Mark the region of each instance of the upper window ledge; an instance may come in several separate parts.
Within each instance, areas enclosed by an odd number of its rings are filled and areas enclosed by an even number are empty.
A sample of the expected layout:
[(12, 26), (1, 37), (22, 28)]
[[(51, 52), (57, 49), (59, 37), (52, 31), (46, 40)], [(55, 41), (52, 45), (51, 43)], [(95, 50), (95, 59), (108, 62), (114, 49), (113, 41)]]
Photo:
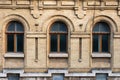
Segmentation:
[(92, 57), (99, 58), (111, 58), (111, 54), (109, 53), (92, 53)]
[(24, 54), (22, 53), (6, 53), (4, 56), (4, 57), (9, 58), (24, 58)]
[(51, 53), (50, 52), (49, 57), (53, 58), (51, 57), (56, 57), (59, 58), (57, 57), (62, 58), (67, 58), (68, 57), (68, 53)]

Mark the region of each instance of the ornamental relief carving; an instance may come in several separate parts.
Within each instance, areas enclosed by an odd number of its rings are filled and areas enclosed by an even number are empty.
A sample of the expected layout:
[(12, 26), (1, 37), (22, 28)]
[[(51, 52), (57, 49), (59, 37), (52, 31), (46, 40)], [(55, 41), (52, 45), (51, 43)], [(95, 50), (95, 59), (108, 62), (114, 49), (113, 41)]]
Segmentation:
[(68, 0), (70, 1), (62, 0), (0, 0), (0, 9), (30, 9), (30, 14), (34, 17), (32, 18), (38, 19), (40, 16), (41, 15), (43, 14), (43, 10), (48, 9), (64, 10), (73, 10), (77, 18), (80, 19), (84, 18), (85, 14), (86, 16), (86, 11), (88, 10), (92, 10), (96, 9), (101, 10), (116, 10), (118, 11), (118, 15), (120, 15), (120, 6), (119, 8), (120, 2), (117, 0)]
[(30, 9), (31, 11), (31, 15), (32, 13), (33, 18), (38, 19), (41, 14), (42, 16), (42, 8), (39, 8), (39, 2), (36, 0), (35, 1), (31, 1)]

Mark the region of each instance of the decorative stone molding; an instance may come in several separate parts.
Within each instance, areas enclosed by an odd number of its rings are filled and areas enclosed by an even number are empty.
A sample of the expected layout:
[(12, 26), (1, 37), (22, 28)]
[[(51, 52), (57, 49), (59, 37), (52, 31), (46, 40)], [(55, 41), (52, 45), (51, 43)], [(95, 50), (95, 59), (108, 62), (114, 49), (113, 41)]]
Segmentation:
[(10, 0), (0, 0), (0, 4), (3, 4), (8, 5), (12, 4), (12, 1)]
[(118, 38), (119, 40), (120, 36), (120, 32), (115, 32), (113, 36), (114, 38)]
[(71, 38), (90, 38), (90, 35), (88, 34), (84, 34), (80, 35), (82, 34), (78, 34), (76, 35), (71, 35)]
[(68, 58), (68, 53), (50, 53), (49, 56), (51, 58)]
[(87, 33), (79, 32), (72, 32), (71, 34), (71, 38), (90, 38), (91, 37), (89, 31), (88, 33), (86, 32)]
[(118, 7), (118, 16), (120, 16), (120, 7)]
[(27, 32), (26, 35), (27, 38), (33, 38), (37, 37), (40, 38), (38, 37), (44, 38), (48, 37), (46, 35), (46, 33), (34, 32)]
[(7, 53), (3, 56), (6, 58), (24, 58), (24, 53)]
[[(81, 19), (86, 15), (86, 11), (84, 10), (83, 12), (82, 6), (83, 8), (82, 1), (76, 0), (75, 1), (75, 6), (74, 11), (75, 9), (75, 15), (80, 19)], [(79, 5), (80, 3), (80, 7)]]
[(30, 29), (30, 27), (27, 21), (23, 16), (16, 14), (12, 14), (5, 16), (3, 20), (3, 26), (2, 24), (4, 33), (6, 29), (6, 25), (11, 21), (15, 21), (13, 20), (19, 21), (23, 24), (25, 31), (29, 31)]
[(67, 25), (68, 29), (69, 32), (73, 32), (75, 29), (73, 23), (68, 17), (61, 15), (55, 15), (53, 16), (52, 16), (45, 21), (44, 24), (41, 24), (45, 27), (42, 27), (42, 31), (45, 32), (47, 31), (49, 34), (49, 29), (52, 24), (57, 21), (62, 21)]
[(39, 11), (37, 10), (31, 9), (31, 13), (33, 17), (33, 18), (38, 19), (40, 16), (41, 15)]
[(87, 13), (79, 8), (81, 7), (76, 7), (74, 8), (75, 12), (75, 15), (80, 19), (82, 19), (86, 14)]
[(93, 22), (92, 17), (88, 22), (86, 27), (85, 28), (86, 33), (87, 32), (91, 32), (93, 26), (98, 22), (103, 21), (109, 24), (110, 24), (111, 32), (118, 32), (118, 25), (117, 27), (116, 23), (113, 18), (110, 17), (105, 15), (98, 15), (100, 16), (96, 16), (94, 19), (94, 25)]
[(0, 73), (0, 78), (5, 77), (7, 77), (6, 73)]
[(24, 70), (20, 69), (3, 69), (3, 72), (4, 74), (7, 73), (5, 74), (10, 73), (16, 73), (23, 74), (24, 72)]
[(111, 54), (109, 53), (92, 53), (92, 57), (97, 58), (111, 58)]
[(118, 4), (118, 0), (112, 0), (110, 1), (105, 1), (105, 5), (108, 6), (117, 6)]
[[(109, 0), (111, 1), (105, 0), (107, 1), (103, 0), (96, 0), (98, 1), (92, 0), (82, 0), (84, 1), (76, 0), (68, 0), (70, 1), (62, 0), (63, 1), (57, 0), (58, 1), (52, 0), (1, 0), (0, 3), (0, 8), (11, 8), (15, 9), (18, 8), (16, 9), (22, 8), (26, 9), (24, 8), (30, 8), (30, 4), (34, 2), (35, 1), (39, 4), (35, 6), (38, 8), (41, 8), (43, 5), (45, 9), (46, 6), (48, 9), (54, 8), (58, 9), (56, 8), (60, 8), (64, 9), (64, 8), (68, 9), (69, 6), (72, 10), (73, 7), (76, 7), (76, 6), (76, 2), (78, 5), (80, 2), (80, 6), (79, 4), (77, 7), (81, 7), (81, 9), (82, 11), (82, 8), (94, 9), (94, 6), (96, 6), (96, 9), (102, 9), (100, 8), (109, 9), (113, 10), (111, 9), (115, 9), (117, 8), (119, 4), (117, 0)], [(39, 13), (35, 14), (38, 15)], [(36, 13), (36, 11), (34, 12)], [(81, 11), (80, 12), (81, 15)], [(33, 15), (35, 15), (34, 13)]]
[(28, 0), (17, 0), (16, 4), (21, 5), (29, 5), (30, 3), (30, 1)]
[(48, 73), (24, 73), (24, 70), (12, 70), (7, 69), (3, 70), (3, 73), (0, 73), (0, 78), (3, 77), (7, 77), (7, 74), (10, 73), (19, 73), (20, 75), (20, 77), (51, 77), (53, 73), (54, 74), (62, 74), (60, 73), (64, 74), (65, 77), (95, 77), (97, 73), (109, 74), (108, 75), (108, 76), (113, 77), (118, 76), (116, 77), (120, 77), (120, 73), (112, 73), (112, 71), (111, 70), (103, 69), (96, 69), (91, 71), (93, 72), (89, 73), (68, 73), (68, 70), (64, 69), (63, 70), (59, 69), (50, 69), (49, 68)]
[(61, 69), (62, 70), (58, 69), (50, 69), (49, 68), (48, 73), (52, 74), (53, 73), (68, 73), (68, 70), (64, 69), (63, 70)]
[(93, 0), (87, 0), (89, 1), (84, 1), (84, 8), (86, 8), (90, 10), (96, 9), (99, 10), (97, 9), (103, 10), (107, 9), (111, 10), (115, 9), (114, 10), (118, 7), (118, 3), (119, 4), (117, 0), (109, 0), (111, 1), (107, 0), (95, 0), (97, 1)]
[(33, 18), (37, 19), (41, 16), (39, 15), (42, 15), (42, 12), (41, 12), (43, 8), (41, 6), (39, 9), (39, 1), (35, 0), (31, 1), (32, 6), (31, 4), (30, 6), (31, 13), (33, 17)]

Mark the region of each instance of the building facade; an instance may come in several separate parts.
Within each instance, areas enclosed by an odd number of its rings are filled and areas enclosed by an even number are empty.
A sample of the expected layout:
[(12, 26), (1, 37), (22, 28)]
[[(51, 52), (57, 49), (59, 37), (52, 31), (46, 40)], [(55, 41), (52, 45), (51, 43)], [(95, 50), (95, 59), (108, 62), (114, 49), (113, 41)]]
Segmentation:
[(120, 80), (120, 0), (0, 0), (0, 80)]

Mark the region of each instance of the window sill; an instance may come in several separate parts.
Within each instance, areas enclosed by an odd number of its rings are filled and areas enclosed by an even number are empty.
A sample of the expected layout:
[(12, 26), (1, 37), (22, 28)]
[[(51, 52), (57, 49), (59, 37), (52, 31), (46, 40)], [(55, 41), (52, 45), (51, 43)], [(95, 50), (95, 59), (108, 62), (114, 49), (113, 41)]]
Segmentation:
[(97, 58), (111, 58), (111, 54), (109, 53), (92, 53), (92, 57)]
[(57, 58), (55, 57), (59, 58), (57, 57), (62, 58), (68, 58), (68, 53), (51, 53), (50, 52), (49, 57), (53, 58), (51, 57), (54, 57)]
[(24, 54), (22, 53), (6, 53), (4, 56), (4, 57), (9, 58), (24, 58)]

